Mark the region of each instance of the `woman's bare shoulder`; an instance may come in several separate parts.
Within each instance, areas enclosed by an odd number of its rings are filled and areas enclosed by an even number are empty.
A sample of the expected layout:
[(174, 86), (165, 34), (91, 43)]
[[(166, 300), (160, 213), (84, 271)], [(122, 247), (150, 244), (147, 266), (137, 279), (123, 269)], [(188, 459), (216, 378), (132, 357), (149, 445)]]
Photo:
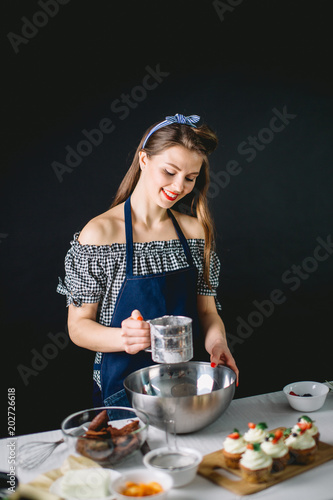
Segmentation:
[(204, 229), (199, 220), (195, 217), (184, 214), (174, 210), (172, 212), (180, 226), (184, 234), (187, 239), (205, 239)]
[(81, 245), (110, 245), (113, 243), (125, 243), (125, 237), (124, 220), (123, 211), (123, 203), (95, 217), (86, 224), (80, 233), (78, 239)]

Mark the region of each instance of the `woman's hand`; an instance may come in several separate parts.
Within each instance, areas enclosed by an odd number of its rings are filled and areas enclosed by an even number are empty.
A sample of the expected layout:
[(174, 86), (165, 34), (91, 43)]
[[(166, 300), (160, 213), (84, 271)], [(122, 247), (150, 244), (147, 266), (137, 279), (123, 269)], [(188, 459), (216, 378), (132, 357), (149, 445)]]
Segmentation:
[(210, 360), (213, 367), (220, 364), (225, 365), (232, 369), (236, 374), (237, 379), (236, 380), (236, 387), (239, 383), (239, 371), (237, 367), (236, 363), (225, 341), (221, 339), (221, 341), (216, 342), (213, 346), (211, 350)]
[(205, 346), (207, 351), (210, 355), (210, 360), (213, 367), (220, 364), (225, 365), (232, 369), (236, 375), (236, 384), (238, 387), (239, 377), (239, 371), (235, 361), (229, 349), (226, 337), (225, 327), (222, 320), (216, 310), (215, 300), (213, 296), (206, 296), (198, 295), (197, 300), (199, 317), (202, 328), (205, 334)]
[(121, 324), (122, 331), (121, 335), (124, 345), (124, 350), (129, 354), (135, 354), (149, 347), (151, 342), (150, 337), (150, 325), (144, 321), (139, 311), (138, 310), (134, 310), (129, 318), (125, 319)]

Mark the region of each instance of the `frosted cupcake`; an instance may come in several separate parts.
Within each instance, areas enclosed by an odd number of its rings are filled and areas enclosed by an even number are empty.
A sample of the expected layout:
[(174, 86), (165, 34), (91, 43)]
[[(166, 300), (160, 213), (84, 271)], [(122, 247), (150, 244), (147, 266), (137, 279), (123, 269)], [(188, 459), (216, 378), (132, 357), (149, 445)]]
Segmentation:
[(253, 483), (260, 483), (268, 481), (270, 477), (272, 467), (273, 459), (262, 451), (260, 443), (255, 443), (253, 444), (248, 444), (245, 452), (242, 456), (239, 463), (240, 469), (242, 473), (242, 477), (247, 481)]
[(313, 420), (309, 417), (305, 415), (304, 415), (298, 419), (298, 423), (302, 423), (309, 424), (309, 428), (307, 430), (308, 433), (313, 437), (316, 442), (317, 446), (318, 444), (320, 435), (318, 427), (315, 425)]
[(259, 443), (263, 442), (266, 437), (268, 433), (267, 430), (267, 426), (265, 422), (261, 422), (257, 424), (251, 422), (249, 423), (248, 424), (249, 429), (244, 435), (244, 440), (248, 443)]
[(261, 449), (268, 455), (272, 457), (273, 461), (273, 470), (276, 472), (283, 470), (286, 466), (290, 458), (289, 449), (285, 443), (283, 437), (283, 433), (280, 429), (274, 432), (276, 433), (269, 433), (261, 445)]
[(246, 448), (246, 443), (243, 437), (239, 432), (238, 429), (234, 429), (233, 433), (229, 434), (226, 438), (223, 443), (223, 450), (222, 450), (225, 461), (225, 465), (233, 469), (239, 469), (239, 462), (243, 453), (245, 452)]
[(288, 446), (290, 454), (295, 461), (295, 463), (304, 465), (312, 463), (314, 461), (317, 450), (317, 446), (315, 441), (313, 437), (308, 433), (308, 424), (303, 423), (299, 423), (291, 429), (289, 435), (285, 441), (286, 446)]

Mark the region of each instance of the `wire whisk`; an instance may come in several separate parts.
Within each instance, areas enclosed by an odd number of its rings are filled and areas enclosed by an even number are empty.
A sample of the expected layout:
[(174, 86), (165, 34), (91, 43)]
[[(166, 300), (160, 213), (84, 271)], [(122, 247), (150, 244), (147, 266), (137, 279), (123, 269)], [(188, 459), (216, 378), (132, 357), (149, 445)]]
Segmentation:
[(60, 444), (64, 443), (64, 439), (61, 439), (55, 442), (44, 442), (40, 441), (30, 442), (23, 445), (18, 449), (18, 465), (25, 469), (32, 469), (38, 466), (46, 460)]

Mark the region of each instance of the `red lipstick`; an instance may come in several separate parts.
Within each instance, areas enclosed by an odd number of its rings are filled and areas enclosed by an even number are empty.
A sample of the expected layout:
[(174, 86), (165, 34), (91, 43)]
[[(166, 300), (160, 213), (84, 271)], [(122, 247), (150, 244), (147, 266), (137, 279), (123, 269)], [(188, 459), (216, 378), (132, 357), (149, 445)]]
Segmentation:
[(165, 197), (170, 201), (175, 201), (177, 199), (178, 195), (179, 194), (173, 193), (170, 191), (168, 191), (174, 195), (173, 197), (172, 195), (172, 197), (168, 195), (164, 189), (162, 189), (162, 191)]

